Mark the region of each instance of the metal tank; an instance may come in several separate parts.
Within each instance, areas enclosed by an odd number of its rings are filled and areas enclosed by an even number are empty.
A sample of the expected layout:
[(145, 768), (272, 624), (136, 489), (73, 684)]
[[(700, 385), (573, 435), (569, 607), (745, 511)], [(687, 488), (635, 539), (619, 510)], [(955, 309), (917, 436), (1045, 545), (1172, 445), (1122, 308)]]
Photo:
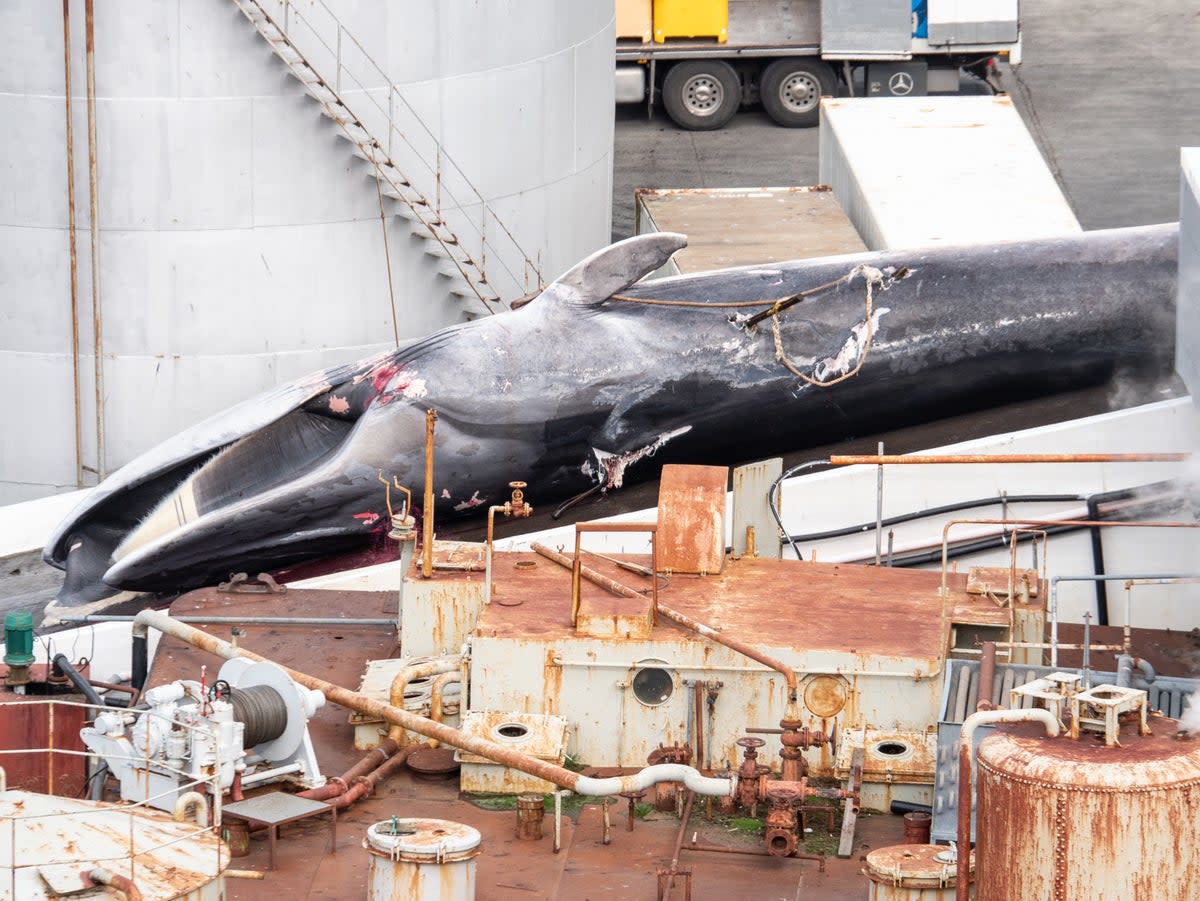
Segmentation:
[(394, 817), (371, 825), (362, 844), (369, 852), (368, 901), (473, 901), (476, 891), (476, 858), (480, 852), (481, 833), (468, 825), (438, 819)]
[(868, 901), (953, 901), (956, 891), (956, 855), (949, 847), (926, 844), (907, 844), (876, 849), (867, 854), (864, 873), (870, 881)]
[[(0, 504), (91, 484), (154, 443), (246, 396), (310, 371), (385, 349), (485, 309), (447, 253), (468, 253), (502, 301), (519, 297), (610, 240), (614, 7), (591, 0), (530, 0), (517, 7), (466, 0), (419, 0), (402, 4), (325, 0), (158, 0), (129, 9), (114, 0), (95, 0), (90, 55), (84, 0), (55, 3), (13, 0), (0, 9), (0, 154), (8, 163), (0, 174), (0, 391), (23, 400), (10, 408), (0, 433)], [(89, 140), (89, 94), (94, 100), (94, 142)], [(94, 187), (97, 241), (91, 240)]]
[[(191, 820), (186, 821), (140, 807), (85, 801), (18, 790), (5, 790), (0, 773), (0, 899), (16, 901), (48, 901), (60, 898), (139, 898), (145, 901), (221, 901), (227, 897), (224, 872), (229, 862), (229, 850), (212, 830)], [(199, 803), (196, 819), (207, 819), (208, 811), (200, 795), (194, 796)]]
[(1148, 737), (1126, 729), (1117, 747), (1106, 747), (1101, 738), (1086, 734), (1078, 741), (1040, 736), (1032, 725), (996, 732), (984, 739), (978, 750), (976, 879), (978, 901), (1044, 898), (1053, 901), (1192, 901), (1200, 884), (1200, 848), (1194, 839), (1200, 829), (1200, 806), (1195, 802), (1200, 781), (1200, 742), (1180, 732), (1172, 719), (1153, 719)]

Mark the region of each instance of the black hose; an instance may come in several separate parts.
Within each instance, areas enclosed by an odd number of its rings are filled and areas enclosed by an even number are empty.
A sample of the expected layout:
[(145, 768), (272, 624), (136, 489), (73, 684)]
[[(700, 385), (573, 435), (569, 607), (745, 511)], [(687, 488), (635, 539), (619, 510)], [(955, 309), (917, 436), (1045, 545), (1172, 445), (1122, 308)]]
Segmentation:
[(87, 699), (93, 705), (102, 708), (106, 706), (105, 702), (86, 678), (82, 676), (65, 655), (59, 653), (53, 658), (52, 663), (55, 672), (66, 676), (71, 682)]
[[(1088, 499), (1083, 495), (1017, 495), (1015, 496), (995, 496), (957, 502), (937, 507), (928, 508), (883, 519), (879, 525), (886, 527), (932, 516), (936, 516), (968, 509), (999, 504), (1080, 502)], [(870, 522), (821, 532), (790, 536), (791, 541), (816, 541), (873, 531), (878, 523)]]
[(144, 690), (148, 674), (148, 635), (139, 635), (135, 633), (132, 638), (131, 660), (132, 686), (140, 692)]
[(890, 807), (890, 812), (895, 815), (901, 815), (914, 812), (932, 814), (932, 806), (918, 803), (899, 800), (893, 800)]

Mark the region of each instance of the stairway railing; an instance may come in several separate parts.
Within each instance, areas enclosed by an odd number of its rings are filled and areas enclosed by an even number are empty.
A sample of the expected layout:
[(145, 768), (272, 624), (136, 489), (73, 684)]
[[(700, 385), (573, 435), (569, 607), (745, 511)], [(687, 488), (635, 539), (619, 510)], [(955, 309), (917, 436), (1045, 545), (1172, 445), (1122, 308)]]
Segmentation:
[[(403, 187), (411, 184), (421, 204), (428, 203), (432, 218), (414, 208), (415, 217), (447, 251), (446, 256), (484, 304), (507, 293), (515, 297), (541, 288), (540, 260), (535, 262), (522, 248), (513, 233), (402, 92), (323, 0), (302, 0), (307, 14), (295, 0), (234, 0), (248, 17), (253, 6), (277, 29), (323, 85), (332, 92), (352, 123), (367, 133), (378, 152), (367, 155), (381, 181), (394, 183), (387, 195), (413, 206), (411, 195)], [(476, 269), (495, 297), (481, 293), (469, 270)], [(384, 170), (384, 166), (402, 174), (397, 184)], [(492, 276), (502, 274), (507, 284), (498, 284)], [(333, 71), (332, 81), (324, 74), (329, 66)]]

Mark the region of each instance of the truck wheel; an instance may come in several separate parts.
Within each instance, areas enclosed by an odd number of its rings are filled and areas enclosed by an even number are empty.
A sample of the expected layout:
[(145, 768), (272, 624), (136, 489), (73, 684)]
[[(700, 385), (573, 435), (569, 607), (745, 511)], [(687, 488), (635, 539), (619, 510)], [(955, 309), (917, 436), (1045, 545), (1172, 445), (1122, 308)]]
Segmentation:
[(801, 58), (787, 58), (774, 61), (763, 72), (760, 83), (760, 95), (763, 106), (772, 120), (783, 127), (813, 127), (819, 124), (819, 103), (822, 95), (832, 95), (835, 91), (836, 81), (832, 71), (826, 64), (817, 59)]
[(670, 118), (682, 128), (689, 130), (712, 130), (721, 128), (731, 119), (740, 105), (741, 87), (738, 75), (730, 65), (721, 61), (686, 61), (678, 63), (671, 68), (663, 82), (663, 103)]

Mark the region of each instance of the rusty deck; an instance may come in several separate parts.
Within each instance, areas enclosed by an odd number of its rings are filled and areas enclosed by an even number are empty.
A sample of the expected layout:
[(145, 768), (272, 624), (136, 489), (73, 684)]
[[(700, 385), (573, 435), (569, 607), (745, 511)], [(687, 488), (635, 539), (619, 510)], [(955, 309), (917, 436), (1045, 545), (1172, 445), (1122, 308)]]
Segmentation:
[[(626, 832), (623, 802), (611, 808), (611, 844), (604, 846), (600, 805), (584, 806), (575, 823), (564, 817), (562, 852), (552, 853), (553, 816), (547, 813), (542, 841), (517, 841), (515, 812), (483, 810), (460, 797), (456, 782), (419, 782), (406, 770), (382, 784), (378, 792), (339, 814), (335, 852), (327, 819), (304, 821), (281, 828), (276, 871), (267, 871), (268, 845), (265, 834), (253, 836), (249, 856), (232, 861), (235, 868), (265, 872), (263, 880), (230, 879), (227, 897), (244, 901), (277, 901), (281, 898), (328, 901), (366, 895), (367, 857), (360, 844), (368, 826), (393, 815), (438, 817), (471, 824), (484, 835), (478, 862), (479, 899), (635, 899), (656, 897), (657, 869), (670, 862), (680, 823), (672, 814), (653, 814)], [(859, 873), (867, 850), (900, 842), (903, 829), (900, 817), (881, 815), (860, 820), (854, 853), (848, 860), (828, 859), (823, 873), (814, 861), (683, 850), (679, 869), (691, 869), (693, 899), (776, 898), (866, 899), (867, 883)], [(239, 625), (237, 642), (284, 665), (315, 673), (350, 687), (357, 685), (365, 660), (399, 655), (393, 628), (347, 626), (325, 627)], [(367, 592), (322, 592), (292, 589), (280, 596), (232, 596), (209, 589), (190, 593), (174, 603), (172, 614), (375, 617), (394, 611), (394, 594)], [(323, 770), (331, 776), (349, 769), (362, 753), (353, 750), (353, 728), (344, 709), (328, 704), (311, 720), (310, 729)], [(221, 660), (170, 637), (163, 637), (147, 684), (155, 685), (181, 678), (197, 678), (202, 664), (213, 674)], [(700, 803), (686, 834), (698, 833), (699, 842), (754, 849), (762, 840), (739, 835), (718, 821), (707, 821)], [(533, 602), (499, 610), (533, 623), (538, 605)], [(558, 585), (562, 576), (546, 567), (535, 580)], [(229, 639), (233, 626), (204, 626), (208, 632)], [(682, 880), (668, 897), (683, 898)]]

